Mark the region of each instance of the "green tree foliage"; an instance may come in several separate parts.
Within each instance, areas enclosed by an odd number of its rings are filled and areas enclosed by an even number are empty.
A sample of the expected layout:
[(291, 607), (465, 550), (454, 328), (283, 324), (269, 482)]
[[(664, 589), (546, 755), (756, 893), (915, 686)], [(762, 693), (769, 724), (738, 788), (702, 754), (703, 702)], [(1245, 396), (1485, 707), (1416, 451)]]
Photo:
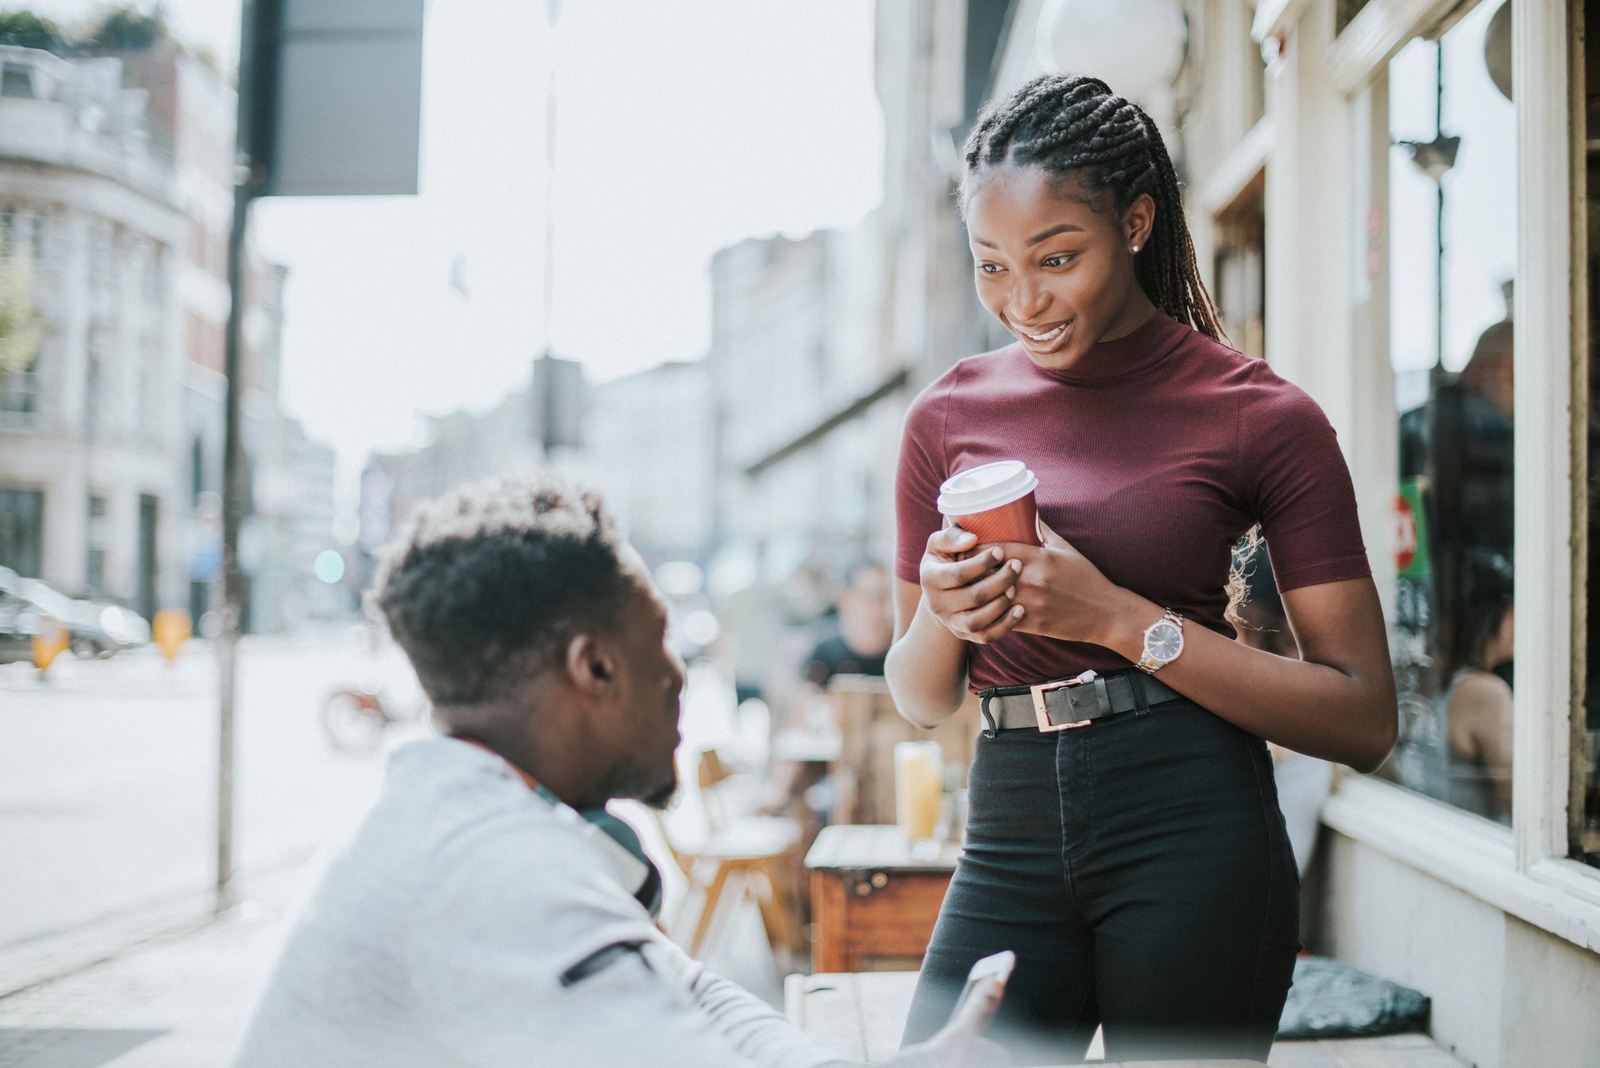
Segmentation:
[(59, 53), (65, 49), (66, 43), (58, 28), (53, 22), (41, 18), (29, 10), (0, 11), (0, 45), (6, 45), (48, 50)]
[(26, 370), (31, 366), (45, 332), (46, 322), (37, 312), (31, 297), (33, 278), (32, 265), (23, 259), (11, 262), (0, 261), (0, 389), (11, 373)]
[(147, 49), (170, 38), (162, 11), (159, 6), (151, 13), (147, 14), (131, 7), (117, 7), (109, 11), (101, 20), (98, 28), (88, 35), (102, 49), (134, 51)]

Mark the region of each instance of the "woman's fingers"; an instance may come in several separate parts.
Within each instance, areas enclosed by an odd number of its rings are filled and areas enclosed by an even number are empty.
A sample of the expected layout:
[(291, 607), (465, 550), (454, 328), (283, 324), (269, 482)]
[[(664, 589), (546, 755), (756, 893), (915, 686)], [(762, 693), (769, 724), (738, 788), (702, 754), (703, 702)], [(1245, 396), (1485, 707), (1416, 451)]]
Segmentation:
[(954, 557), (969, 551), (977, 546), (978, 540), (974, 534), (959, 527), (952, 526), (936, 531), (929, 537), (926, 548), (930, 552), (949, 557)]
[(1008, 598), (1002, 597), (979, 608), (952, 616), (947, 625), (958, 637), (985, 645), (1009, 634), (1025, 617), (1025, 611), (1020, 605), (1016, 605)]
[(949, 589), (945, 595), (957, 610), (967, 610), (982, 607), (1001, 598), (1014, 598), (1016, 593), (1015, 585), (1021, 572), (1021, 561), (1009, 561), (986, 576), (976, 581)]
[(996, 547), (987, 550), (967, 560), (948, 562), (931, 553), (923, 557), (921, 576), (924, 587), (932, 586), (937, 590), (953, 590), (968, 586), (990, 575), (1000, 568), (1004, 560), (1003, 551)]

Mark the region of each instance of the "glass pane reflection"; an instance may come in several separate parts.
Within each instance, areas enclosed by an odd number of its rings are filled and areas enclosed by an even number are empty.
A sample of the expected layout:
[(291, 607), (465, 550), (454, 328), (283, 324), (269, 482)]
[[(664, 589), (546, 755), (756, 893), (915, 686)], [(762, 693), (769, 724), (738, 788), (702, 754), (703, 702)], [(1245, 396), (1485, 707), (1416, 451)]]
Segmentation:
[(1391, 636), (1401, 709), (1400, 740), (1383, 773), (1401, 784), (1497, 822), (1510, 825), (1513, 662), (1513, 330), (1511, 304), (1515, 258), (1515, 126), (1513, 105), (1491, 77), (1494, 47), (1485, 48), (1489, 25), (1500, 5), (1484, 3), (1436, 43), (1415, 39), (1390, 63), (1390, 119), (1391, 345), (1399, 426), (1399, 482), (1394, 506), (1397, 537), (1395, 625)]

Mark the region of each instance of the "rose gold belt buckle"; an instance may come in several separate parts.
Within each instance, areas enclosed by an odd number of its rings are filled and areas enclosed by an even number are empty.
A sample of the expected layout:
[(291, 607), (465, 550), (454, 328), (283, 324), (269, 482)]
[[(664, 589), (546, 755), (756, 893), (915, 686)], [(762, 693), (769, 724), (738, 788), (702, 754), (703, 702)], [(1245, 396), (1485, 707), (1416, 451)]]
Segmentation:
[(1056, 680), (1030, 686), (1038, 729), (1043, 733), (1058, 732), (1091, 724), (1092, 719), (1060, 724), (1051, 724), (1047, 711), (1045, 695), (1048, 691), (1092, 683), (1097, 677), (1096, 671), (1090, 669), (1071, 679)]

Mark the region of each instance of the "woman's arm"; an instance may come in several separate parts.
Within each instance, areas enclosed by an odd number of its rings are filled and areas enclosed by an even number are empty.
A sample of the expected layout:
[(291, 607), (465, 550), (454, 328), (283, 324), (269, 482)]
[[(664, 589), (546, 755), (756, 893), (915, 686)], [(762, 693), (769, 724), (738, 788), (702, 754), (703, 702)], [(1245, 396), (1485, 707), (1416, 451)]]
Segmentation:
[(968, 642), (986, 642), (1007, 633), (1023, 613), (1011, 604), (1021, 562), (1004, 560), (1004, 551), (995, 546), (965, 561), (959, 557), (976, 546), (976, 536), (953, 527), (931, 535), (921, 568), (921, 586), (897, 578), (895, 589), (895, 639), (886, 658), (885, 674), (898, 710), (908, 721), (925, 728), (935, 727), (958, 709), (966, 695)]
[[(1284, 592), (1285, 611), (1303, 659), (1295, 661), (1256, 650), (1197, 625), (1185, 625), (1183, 654), (1159, 672), (1161, 681), (1239, 727), (1298, 752), (1341, 762), (1366, 772), (1375, 769), (1389, 753), (1397, 734), (1396, 694), (1379, 600), (1371, 578), (1328, 583)], [(1005, 544), (1005, 555), (1024, 564), (1015, 584), (1015, 603), (1026, 610), (1014, 628), (1061, 639), (1096, 643), (1136, 662), (1142, 654), (1144, 630), (1159, 619), (1167, 608), (1111, 583), (1090, 562), (1041, 523), (1044, 547)]]

